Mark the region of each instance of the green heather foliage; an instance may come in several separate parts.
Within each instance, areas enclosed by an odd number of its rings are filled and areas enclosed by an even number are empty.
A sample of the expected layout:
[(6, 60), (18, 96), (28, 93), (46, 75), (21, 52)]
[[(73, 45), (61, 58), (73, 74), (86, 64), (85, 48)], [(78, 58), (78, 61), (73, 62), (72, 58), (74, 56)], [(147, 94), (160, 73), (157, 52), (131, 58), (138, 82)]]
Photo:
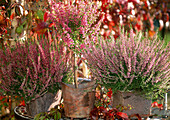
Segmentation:
[(59, 84), (65, 76), (66, 74), (70, 69), (69, 63), (70, 57), (70, 53), (65, 50), (65, 46), (61, 44), (58, 44), (56, 40), (55, 40), (51, 43), (46, 39), (42, 39), (39, 41), (25, 41), (24, 45), (18, 42), (17, 42), (15, 46), (9, 47), (11, 46), (7, 46), (3, 49), (0, 49), (0, 64), (1, 68), (0, 77), (1, 85), (0, 83), (0, 88), (7, 92), (7, 95), (15, 96), (19, 96), (23, 97), (26, 102), (29, 102), (39, 97), (47, 92), (56, 92), (59, 88)]
[(136, 91), (147, 96), (158, 97), (158, 94), (162, 96), (165, 91), (170, 87), (170, 44), (165, 47), (163, 44), (163, 41), (158, 40), (156, 36), (152, 40), (142, 34), (134, 35), (133, 30), (129, 34), (122, 32), (119, 37), (116, 41), (112, 38), (105, 41), (101, 37), (97, 44), (91, 43), (91, 48), (87, 47), (84, 53), (84, 57), (87, 59), (87, 63), (92, 73), (97, 79), (103, 85), (108, 88), (112, 88), (113, 92), (116, 92), (117, 90), (124, 91)]

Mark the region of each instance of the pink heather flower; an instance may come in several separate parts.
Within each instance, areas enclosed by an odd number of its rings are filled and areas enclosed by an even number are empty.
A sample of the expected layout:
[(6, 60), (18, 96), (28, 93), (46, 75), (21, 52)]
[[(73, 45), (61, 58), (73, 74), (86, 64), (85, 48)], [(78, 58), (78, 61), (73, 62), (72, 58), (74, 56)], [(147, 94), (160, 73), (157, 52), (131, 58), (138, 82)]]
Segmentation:
[(55, 39), (53, 40), (54, 44), (51, 44), (48, 40), (50, 39), (41, 39), (40, 41), (36, 41), (34, 40), (30, 41), (26, 41), (26, 44), (16, 43), (16, 46), (6, 46), (4, 50), (0, 49), (0, 67), (1, 65), (0, 80), (1, 82), (0, 87), (4, 90), (8, 90), (11, 95), (23, 96), (27, 103), (34, 99), (36, 95), (40, 95), (41, 96), (44, 92), (48, 91), (50, 87), (58, 82), (61, 82), (64, 75), (66, 73), (70, 70), (70, 65), (68, 64), (71, 58), (70, 57), (70, 53), (64, 51), (65, 47), (64, 43), (59, 45), (55, 43), (59, 42)]
[(80, 49), (84, 49), (85, 47), (84, 43), (83, 45), (82, 43), (80, 46)]
[(84, 35), (83, 36), (84, 38), (85, 32), (83, 27), (80, 27), (80, 34)]
[[(115, 91), (119, 90), (123, 91), (130, 90), (137, 90), (154, 94), (153, 91), (161, 90), (161, 92), (167, 89), (169, 84), (170, 78), (170, 67), (169, 69), (170, 63), (170, 47), (166, 46), (166, 47), (162, 45), (164, 41), (157, 40), (156, 38), (151, 40), (146, 36), (143, 38), (133, 34), (132, 29), (129, 35), (124, 32), (120, 34), (120, 38), (115, 41), (112, 37), (108, 42), (101, 37), (96, 42), (97, 46), (90, 42), (88, 43), (90, 47), (86, 47), (86, 51), (83, 52), (83, 56), (87, 59), (88, 65), (91, 71), (93, 76), (97, 78), (104, 85), (108, 85), (112, 87)], [(159, 83), (160, 85), (156, 84), (155, 83)]]
[(87, 16), (85, 12), (82, 20), (81, 23), (82, 26), (88, 26), (87, 21)]
[[(99, 32), (98, 33), (99, 29), (96, 29), (94, 28), (99, 28), (98, 26), (92, 27), (91, 27), (97, 18), (99, 14), (97, 12), (97, 5), (91, 1), (90, 0), (85, 2), (85, 1), (78, 0), (76, 5), (72, 4), (71, 5), (69, 1), (67, 5), (61, 2), (57, 2), (57, 3), (52, 0), (50, 0), (50, 4), (51, 4), (50, 8), (51, 8), (50, 14), (48, 14), (52, 21), (52, 22), (56, 24), (57, 32), (57, 34), (62, 34), (62, 38), (64, 42), (70, 46), (70, 43), (73, 43), (72, 42), (73, 39), (74, 43), (72, 47), (78, 46), (76, 48), (77, 49), (79, 49), (80, 46), (78, 45), (84, 44), (84, 42), (88, 42), (87, 40), (93, 41), (93, 39), (89, 39), (88, 36), (93, 36), (97, 36)], [(70, 35), (70, 39), (67, 39), (63, 37), (67, 37), (63, 34), (63, 29), (67, 31)], [(95, 30), (90, 33), (88, 32), (93, 29)], [(95, 25), (99, 25), (101, 24), (97, 24)], [(81, 33), (82, 37), (80, 35)], [(72, 40), (69, 42), (70, 41), (67, 40)], [(81, 39), (83, 40), (78, 40)], [(94, 37), (90, 37), (92, 38)]]

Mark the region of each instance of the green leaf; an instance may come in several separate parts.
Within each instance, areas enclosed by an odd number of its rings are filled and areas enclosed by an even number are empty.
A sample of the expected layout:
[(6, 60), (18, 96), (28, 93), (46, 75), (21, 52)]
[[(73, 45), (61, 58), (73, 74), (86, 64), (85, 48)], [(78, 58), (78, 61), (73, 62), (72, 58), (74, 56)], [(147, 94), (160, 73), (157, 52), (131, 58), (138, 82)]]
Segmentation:
[(44, 120), (45, 118), (45, 116), (43, 116), (38, 120)]
[(5, 98), (4, 98), (0, 101), (5, 101), (7, 99)]
[(16, 120), (15, 117), (12, 117), (11, 120)]
[(39, 10), (38, 9), (37, 14), (38, 19), (44, 20), (43, 19), (44, 14), (43, 11)]
[(23, 26), (21, 25), (22, 26), (18, 26), (16, 29), (16, 33), (21, 34), (23, 30)]
[(0, 105), (0, 112), (1, 114), (2, 106), (2, 105)]
[(59, 120), (61, 117), (61, 113), (59, 112), (57, 112), (57, 119), (55, 120)]
[(39, 120), (39, 119), (41, 115), (41, 113), (37, 114), (34, 118), (34, 120)]
[(4, 106), (7, 107), (8, 107), (8, 104), (7, 103), (3, 103)]
[(54, 120), (57, 120), (57, 114), (54, 115)]
[(22, 24), (23, 27), (27, 22), (26, 19)]

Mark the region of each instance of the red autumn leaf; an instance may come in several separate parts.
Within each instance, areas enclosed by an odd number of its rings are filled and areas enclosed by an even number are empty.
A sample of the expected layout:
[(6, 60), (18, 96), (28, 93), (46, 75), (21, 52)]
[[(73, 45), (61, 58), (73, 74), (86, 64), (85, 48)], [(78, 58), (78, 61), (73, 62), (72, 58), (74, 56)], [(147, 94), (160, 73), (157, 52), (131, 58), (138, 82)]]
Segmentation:
[(110, 21), (109, 24), (109, 30), (112, 30), (112, 27), (116, 25), (115, 24), (113, 21)]
[(147, 1), (144, 2), (146, 7), (148, 7)]
[(118, 35), (114, 35), (115, 40), (120, 36)]
[(156, 32), (154, 31), (149, 30), (149, 36), (152, 37), (154, 36)]
[(152, 107), (157, 107), (158, 105), (158, 103), (156, 101), (152, 103), (151, 106)]
[(54, 23), (50, 23), (49, 26), (50, 27), (54, 26), (56, 24)]
[(135, 25), (138, 31), (141, 30), (141, 25), (137, 23), (136, 25)]
[(5, 29), (4, 28), (5, 34), (7, 34), (7, 30)]
[(104, 38), (108, 38), (109, 34), (110, 36), (111, 30), (105, 30), (104, 35), (103, 33)]
[(14, 15), (16, 14), (12, 13), (10, 17), (11, 21), (12, 20), (14, 19)]
[(18, 105), (21, 106), (25, 106), (25, 101), (24, 100)]
[(157, 107), (161, 109), (163, 109), (163, 105), (162, 104), (158, 104), (158, 106)]
[(103, 19), (103, 23), (107, 25), (108, 25), (108, 21), (106, 17)]
[(128, 12), (124, 10), (122, 10), (118, 13), (121, 14), (126, 14)]
[(106, 107), (105, 109), (103, 106), (100, 106), (99, 109), (100, 113), (107, 113)]
[(128, 118), (128, 115), (125, 113), (121, 112), (117, 112), (116, 114), (121, 117), (124, 118)]
[(99, 119), (98, 118), (99, 114), (98, 109), (96, 106), (90, 113), (90, 118), (93, 120)]
[(112, 90), (110, 88), (108, 93), (107, 91), (107, 95), (110, 99), (112, 95)]
[(34, 29), (33, 27), (33, 31), (34, 31), (38, 34), (44, 34), (46, 32), (46, 28), (48, 28), (48, 24), (46, 22), (43, 22), (39, 23)]
[(104, 14), (100, 14), (97, 20), (99, 21), (104, 19)]
[(47, 18), (48, 13), (46, 11), (44, 14), (44, 22), (46, 22), (48, 17)]
[(102, 0), (102, 5), (105, 5), (107, 2), (107, 0)]
[(165, 19), (166, 21), (164, 22), (168, 22), (169, 20), (169, 14), (167, 13), (165, 17), (167, 17)]
[(5, 10), (6, 10), (5, 6), (2, 6), (2, 9)]
[(0, 101), (4, 98), (6, 98), (4, 96), (0, 96)]
[(148, 19), (147, 14), (143, 14), (144, 20), (146, 21)]
[(132, 114), (134, 115), (130, 115), (130, 117), (137, 117), (139, 119), (137, 120), (142, 120), (141, 116), (138, 114)]
[(106, 12), (106, 10), (107, 10), (109, 6), (107, 4), (103, 4), (103, 2), (101, 8), (102, 12)]
[(1, 25), (6, 25), (6, 22), (4, 20), (4, 16), (2, 15), (0, 15), (0, 25), (3, 26)]

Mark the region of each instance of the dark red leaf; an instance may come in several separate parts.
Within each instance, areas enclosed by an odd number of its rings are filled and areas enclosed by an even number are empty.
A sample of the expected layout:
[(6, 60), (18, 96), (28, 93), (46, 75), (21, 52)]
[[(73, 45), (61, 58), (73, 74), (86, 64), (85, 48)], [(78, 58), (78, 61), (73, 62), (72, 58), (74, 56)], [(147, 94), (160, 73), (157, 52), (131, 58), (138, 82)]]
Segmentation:
[(163, 105), (162, 104), (158, 104), (158, 108), (163, 109)]
[(112, 20), (110, 23), (109, 21), (109, 30), (112, 30), (112, 27), (116, 25), (115, 24)]
[(157, 107), (158, 105), (158, 103), (156, 101), (152, 103), (151, 106), (152, 107)]
[(6, 10), (5, 6), (2, 6), (2, 9), (5, 10)]
[(7, 30), (5, 29), (4, 28), (5, 34), (7, 34)]
[(97, 120), (97, 119), (99, 115), (98, 108), (96, 106), (90, 113), (90, 118), (93, 120)]
[(105, 37), (103, 38), (108, 38), (109, 34), (110, 36), (111, 30), (106, 30), (108, 31), (105, 31), (103, 35)]
[(102, 5), (105, 5), (107, 2), (107, 0), (102, 0)]
[(138, 114), (132, 114), (134, 115), (130, 115), (130, 117), (137, 117), (139, 119), (137, 120), (142, 120), (141, 116)]
[(10, 17), (11, 21), (12, 20), (14, 19), (14, 15), (16, 14), (12, 13)]
[(39, 23), (34, 29), (33, 27), (33, 31), (37, 33), (38, 34), (43, 34), (48, 30), (45, 28), (48, 28), (48, 24), (46, 22), (43, 22)]
[(148, 7), (147, 1), (144, 1), (146, 7)]
[(146, 21), (148, 19), (147, 14), (143, 14), (144, 20)]
[(100, 106), (99, 109), (100, 113), (107, 113), (106, 107), (105, 109), (103, 106)]
[(50, 23), (49, 27), (51, 27), (55, 25), (55, 23)]
[(25, 101), (24, 100), (18, 105), (21, 106), (25, 106)]
[(112, 89), (109, 89), (108, 93), (107, 91), (107, 95), (110, 99), (112, 96)]
[(47, 18), (48, 13), (46, 11), (44, 14), (44, 22), (46, 22), (48, 17)]
[(121, 117), (124, 118), (128, 118), (128, 115), (125, 113), (121, 112), (117, 112), (116, 114)]

